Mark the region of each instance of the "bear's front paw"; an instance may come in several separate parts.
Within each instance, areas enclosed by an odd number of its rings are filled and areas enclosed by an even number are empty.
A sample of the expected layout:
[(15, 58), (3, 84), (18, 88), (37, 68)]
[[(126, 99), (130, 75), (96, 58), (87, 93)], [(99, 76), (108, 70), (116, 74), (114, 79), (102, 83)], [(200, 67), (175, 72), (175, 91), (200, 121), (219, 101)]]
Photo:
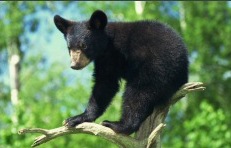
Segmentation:
[(67, 127), (74, 127), (79, 124), (84, 122), (83, 118), (80, 116), (73, 116), (75, 117), (71, 117), (63, 121), (63, 125)]

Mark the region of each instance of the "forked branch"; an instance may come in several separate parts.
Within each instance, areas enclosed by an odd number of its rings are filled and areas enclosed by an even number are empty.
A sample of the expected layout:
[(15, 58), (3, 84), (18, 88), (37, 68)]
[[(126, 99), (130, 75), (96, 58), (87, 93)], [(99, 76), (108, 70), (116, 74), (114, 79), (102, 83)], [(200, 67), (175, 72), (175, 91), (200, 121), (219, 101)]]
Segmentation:
[[(123, 148), (151, 148), (156, 139), (160, 134), (161, 128), (162, 130), (165, 125), (161, 122), (150, 134), (147, 138), (140, 140), (133, 138), (133, 137), (120, 134), (116, 133), (111, 129), (102, 125), (94, 123), (89, 123), (85, 122), (73, 128), (68, 128), (64, 126), (53, 129), (48, 130), (46, 129), (37, 128), (23, 129), (19, 131), (19, 134), (34, 133), (40, 133), (44, 135), (37, 137), (31, 147), (35, 147), (39, 145), (47, 142), (55, 138), (66, 135), (72, 134), (83, 133), (98, 136), (118, 145)], [(189, 93), (192, 92), (204, 90), (205, 88), (201, 82), (190, 82), (192, 83), (188, 83), (181, 87), (182, 88), (178, 91), (176, 93), (172, 98), (170, 103), (169, 106), (174, 104), (179, 100)]]

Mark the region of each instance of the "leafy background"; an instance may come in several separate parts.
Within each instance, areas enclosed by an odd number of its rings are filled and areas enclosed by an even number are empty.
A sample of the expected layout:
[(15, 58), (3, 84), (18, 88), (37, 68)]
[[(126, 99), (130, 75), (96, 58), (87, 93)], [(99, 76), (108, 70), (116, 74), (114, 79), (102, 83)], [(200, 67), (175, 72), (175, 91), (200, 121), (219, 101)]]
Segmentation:
[[(18, 135), (17, 132), (20, 128), (30, 127), (53, 128), (61, 125), (62, 121), (68, 117), (81, 113), (85, 108), (93, 83), (91, 79), (93, 66), (91, 65), (81, 71), (74, 71), (69, 68), (70, 61), (65, 42), (62, 35), (55, 27), (53, 21), (53, 15), (58, 14), (66, 18), (80, 21), (88, 19), (93, 11), (97, 9), (104, 10), (108, 15), (110, 21), (157, 20), (170, 25), (181, 34), (189, 49), (190, 71), (190, 81), (200, 81), (206, 83), (207, 91), (191, 94), (171, 108), (171, 110), (166, 120), (167, 125), (163, 132), (162, 139), (162, 143), (163, 147), (185, 147), (189, 148), (198, 147), (212, 148), (223, 147), (231, 147), (231, 113), (230, 109), (231, 101), (231, 30), (231, 2), (225, 2), (146, 2), (142, 13), (138, 14), (135, 8), (135, 2), (51, 2), (41, 2), (0, 2), (0, 117), (0, 148), (18, 148), (29, 147), (36, 135)], [(41, 146), (41, 148), (66, 147), (66, 148), (79, 147), (86, 148), (90, 147), (109, 148), (117, 147), (116, 146), (102, 139), (87, 135), (71, 135), (59, 138)], [(9, 70), (9, 58), (14, 54), (20, 55), (19, 72), (19, 82), (20, 86), (18, 103), (14, 104), (11, 99), (10, 92), (11, 92)], [(122, 92), (124, 82), (121, 83), (122, 87), (105, 114), (95, 122), (99, 123), (104, 119), (113, 120), (119, 119)]]

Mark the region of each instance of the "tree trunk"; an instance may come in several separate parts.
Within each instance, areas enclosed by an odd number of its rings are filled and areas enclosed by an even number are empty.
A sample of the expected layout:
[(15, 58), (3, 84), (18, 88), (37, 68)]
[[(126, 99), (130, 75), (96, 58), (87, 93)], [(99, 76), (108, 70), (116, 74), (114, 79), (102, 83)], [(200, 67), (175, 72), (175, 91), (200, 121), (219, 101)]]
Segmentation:
[(10, 41), (7, 46), (8, 50), (9, 72), (10, 85), (11, 93), (11, 102), (13, 106), (13, 110), (12, 121), (13, 123), (17, 123), (18, 122), (18, 118), (16, 113), (16, 109), (19, 103), (19, 97), (20, 83), (19, 79), (20, 61), (20, 52), (18, 44), (14, 41)]
[[(151, 133), (156, 127), (162, 123), (164, 123), (164, 119), (165, 119), (169, 110), (169, 105), (168, 107), (164, 107), (160, 106), (161, 107), (156, 107), (153, 112), (142, 124), (139, 129), (136, 133), (135, 138), (138, 140), (143, 140), (148, 138)], [(161, 146), (161, 141), (160, 134), (159, 134), (155, 141), (151, 146), (151, 148), (160, 148)]]
[(182, 3), (185, 3), (181, 1), (180, 3), (179, 1), (179, 12), (180, 20), (179, 18), (180, 22), (180, 26), (183, 33), (186, 29), (186, 25), (185, 14), (185, 9), (183, 5), (185, 5)]
[(135, 10), (137, 15), (142, 15), (145, 7), (146, 1), (136, 1), (134, 2), (135, 6)]

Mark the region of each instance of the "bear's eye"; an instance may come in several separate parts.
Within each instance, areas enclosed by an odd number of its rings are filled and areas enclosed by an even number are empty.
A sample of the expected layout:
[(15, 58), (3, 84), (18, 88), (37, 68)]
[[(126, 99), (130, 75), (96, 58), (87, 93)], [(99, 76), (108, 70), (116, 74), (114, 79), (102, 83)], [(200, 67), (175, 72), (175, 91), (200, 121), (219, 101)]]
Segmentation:
[(86, 49), (86, 44), (82, 44), (82, 49)]
[(82, 43), (81, 41), (78, 46), (80, 49), (86, 49), (86, 44)]

